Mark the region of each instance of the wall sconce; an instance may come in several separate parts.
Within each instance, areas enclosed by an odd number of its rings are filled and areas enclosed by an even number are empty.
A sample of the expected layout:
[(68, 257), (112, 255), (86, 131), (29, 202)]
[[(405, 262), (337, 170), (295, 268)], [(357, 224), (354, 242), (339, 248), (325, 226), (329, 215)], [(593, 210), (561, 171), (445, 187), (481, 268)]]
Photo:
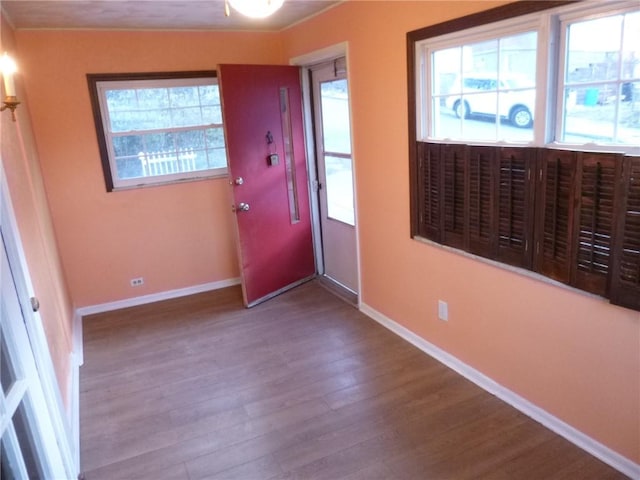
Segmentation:
[(0, 107), (0, 111), (7, 109), (11, 110), (12, 118), (14, 122), (16, 121), (15, 110), (20, 103), (17, 99), (15, 90), (14, 75), (17, 69), (15, 61), (5, 53), (0, 60), (0, 71), (2, 74), (4, 80), (5, 92), (5, 96), (2, 107)]
[(252, 18), (265, 18), (271, 15), (281, 7), (285, 0), (225, 0), (225, 15), (228, 17), (230, 13), (229, 5), (230, 6), (243, 15)]

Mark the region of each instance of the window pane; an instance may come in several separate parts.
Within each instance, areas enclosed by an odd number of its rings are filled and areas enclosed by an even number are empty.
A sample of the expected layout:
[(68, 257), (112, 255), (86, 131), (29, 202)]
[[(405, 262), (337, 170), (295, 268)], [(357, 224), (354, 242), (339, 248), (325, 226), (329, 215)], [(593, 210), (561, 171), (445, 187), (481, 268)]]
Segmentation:
[(457, 73), (460, 69), (462, 51), (461, 47), (455, 47), (434, 52), (433, 57), (433, 92), (434, 96), (439, 95), (453, 94), (454, 93), (461, 94), (461, 86), (460, 82), (455, 82)]
[(178, 107), (195, 106), (199, 106), (199, 102), (198, 87), (176, 87), (168, 90), (169, 95), (170, 99), (170, 106), (174, 108)]
[(351, 225), (355, 225), (355, 221), (353, 197), (353, 189), (352, 162), (351, 158), (341, 158), (325, 155), (326, 181), (327, 205), (327, 212), (329, 217)]
[(202, 124), (202, 113), (200, 107), (191, 107), (187, 108), (181, 108), (173, 109), (172, 112), (173, 117), (172, 126), (176, 127), (185, 126), (193, 126)]
[(199, 87), (200, 101), (202, 105), (220, 105), (220, 101), (219, 90), (218, 85), (208, 85)]
[(192, 149), (200, 150), (205, 148), (205, 136), (204, 131), (200, 130), (193, 130), (189, 131), (184, 131), (176, 133), (177, 144), (177, 148), (181, 150)]
[(168, 93), (168, 89), (160, 88), (150, 88), (148, 89), (141, 89), (137, 90), (138, 104), (138, 108), (145, 109), (167, 108), (170, 106)]
[(350, 154), (351, 150), (347, 80), (343, 79), (321, 83), (322, 121), (324, 143), (324, 150), (330, 152)]
[(620, 143), (631, 145), (640, 145), (640, 81), (623, 83), (621, 87), (621, 92), (618, 114), (618, 136), (617, 138)]
[(202, 107), (203, 123), (206, 124), (222, 124), (222, 111), (219, 105), (218, 106), (208, 107)]
[(624, 21), (622, 64), (622, 78), (627, 79), (633, 78), (640, 79), (640, 12), (626, 14)]
[(226, 150), (222, 148), (212, 149), (208, 150), (208, 154), (209, 168), (223, 168), (227, 166)]
[(113, 140), (114, 152), (116, 157), (133, 156), (144, 150), (143, 138), (139, 135), (127, 135), (123, 136), (114, 137)]
[(619, 72), (619, 63), (622, 22), (622, 16), (615, 16), (571, 24), (568, 29), (568, 44), (566, 78), (567, 83), (585, 83), (617, 79)]
[(110, 90), (106, 92), (107, 105), (110, 112), (118, 110), (129, 110), (137, 106), (137, 102), (136, 91), (132, 89), (128, 90)]
[(144, 166), (143, 163), (138, 155), (131, 157), (116, 158), (117, 174), (119, 179), (127, 179), (143, 177), (145, 174)]
[(2, 337), (0, 343), (0, 380), (2, 391), (6, 397), (14, 383), (16, 382), (17, 378), (10, 355), (9, 354), (4, 334)]
[(527, 32), (522, 34), (436, 51), (432, 55), (431, 123), (430, 135), (437, 138), (494, 142), (502, 140), (528, 142), (533, 140), (532, 128), (535, 108), (535, 88), (537, 32)]
[(167, 132), (163, 133), (146, 134), (141, 136), (144, 143), (144, 152), (156, 152), (175, 151), (175, 134)]
[(225, 143), (224, 132), (222, 128), (211, 128), (206, 130), (206, 137), (207, 147), (212, 148), (217, 148), (224, 147)]
[(617, 15), (572, 23), (567, 26), (567, 45), (563, 113), (560, 140), (571, 143), (588, 143), (634, 145), (640, 144), (640, 100), (637, 89), (640, 82), (640, 11), (623, 15)]
[(35, 427), (32, 413), (28, 415), (25, 402), (28, 401), (25, 397), (21, 402), (13, 417), (13, 423), (20, 448), (27, 472), (30, 479), (45, 479), (38, 457), (35, 436)]
[(120, 132), (149, 130), (154, 129), (162, 129), (171, 127), (171, 110), (167, 109), (161, 110), (124, 110), (116, 111), (110, 114), (111, 118), (111, 131), (115, 133)]
[(622, 84), (619, 94), (615, 89), (618, 84), (608, 84), (565, 89), (564, 122), (562, 141), (573, 143), (616, 143), (634, 145), (640, 144), (640, 102), (638, 98), (640, 87), (640, 82), (630, 83)]

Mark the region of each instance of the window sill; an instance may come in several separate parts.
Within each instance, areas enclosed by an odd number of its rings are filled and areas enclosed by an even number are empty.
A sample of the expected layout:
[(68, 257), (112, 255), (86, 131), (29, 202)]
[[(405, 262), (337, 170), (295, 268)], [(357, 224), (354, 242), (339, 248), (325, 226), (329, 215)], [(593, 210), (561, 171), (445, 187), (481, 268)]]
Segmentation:
[(504, 270), (550, 285), (596, 300), (600, 300), (605, 303), (610, 304), (609, 299), (568, 285), (532, 271), (493, 260), (480, 256), (442, 244), (433, 241), (419, 236), (414, 236), (413, 239), (421, 243), (473, 260)]
[(167, 180), (150, 183), (146, 183), (124, 186), (114, 186), (111, 192), (125, 191), (138, 189), (142, 189), (187, 183), (194, 182), (212, 180), (223, 179), (228, 178), (229, 174), (227, 172), (223, 173), (210, 175)]

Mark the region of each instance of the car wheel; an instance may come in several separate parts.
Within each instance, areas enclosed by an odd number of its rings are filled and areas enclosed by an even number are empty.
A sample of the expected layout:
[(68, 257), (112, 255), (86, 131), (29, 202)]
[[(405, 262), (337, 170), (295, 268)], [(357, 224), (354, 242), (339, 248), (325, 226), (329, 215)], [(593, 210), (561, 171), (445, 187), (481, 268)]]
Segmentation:
[(458, 100), (454, 105), (454, 109), (455, 115), (459, 118), (468, 118), (469, 114), (469, 106), (467, 102)]
[(511, 123), (517, 127), (522, 128), (526, 128), (531, 127), (533, 122), (531, 113), (528, 108), (522, 106), (518, 106), (513, 108), (510, 115), (510, 119)]

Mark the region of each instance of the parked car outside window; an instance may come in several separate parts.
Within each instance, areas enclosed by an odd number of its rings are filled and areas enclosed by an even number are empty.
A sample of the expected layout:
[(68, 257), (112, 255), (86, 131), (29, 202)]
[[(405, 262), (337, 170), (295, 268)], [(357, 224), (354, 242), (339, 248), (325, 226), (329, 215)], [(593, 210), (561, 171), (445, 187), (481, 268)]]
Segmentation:
[(446, 99), (445, 105), (454, 112), (458, 118), (468, 118), (474, 115), (481, 115), (498, 116), (509, 121), (515, 126), (521, 128), (529, 128), (533, 126), (535, 98), (535, 86), (533, 81), (521, 76), (504, 74), (499, 76), (494, 73), (473, 73), (461, 77), (457, 76)]

